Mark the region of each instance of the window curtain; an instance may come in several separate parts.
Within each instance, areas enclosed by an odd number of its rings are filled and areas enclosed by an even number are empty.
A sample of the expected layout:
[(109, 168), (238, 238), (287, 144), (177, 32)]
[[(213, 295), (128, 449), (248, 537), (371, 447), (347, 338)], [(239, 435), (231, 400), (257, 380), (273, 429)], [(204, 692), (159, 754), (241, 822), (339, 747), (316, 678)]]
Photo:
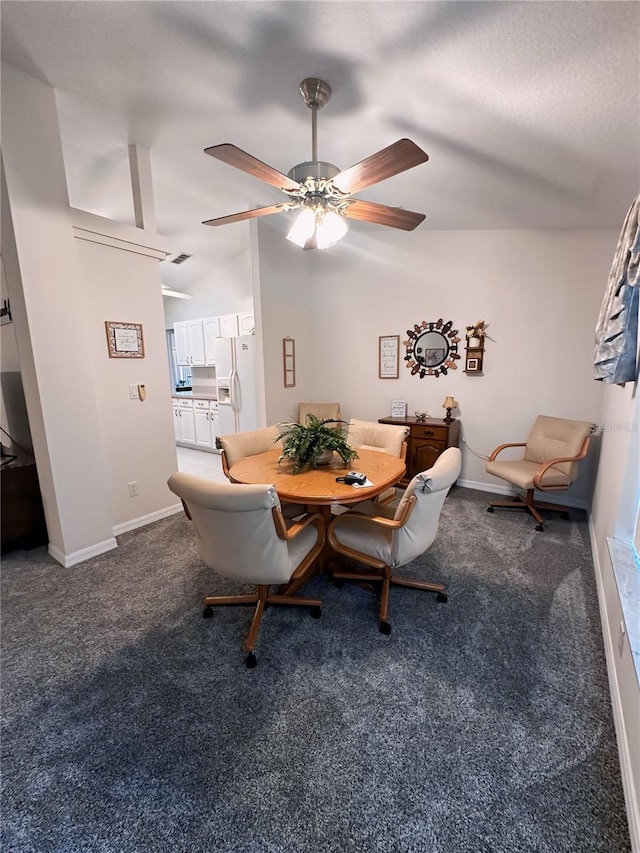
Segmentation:
[(618, 384), (637, 380), (638, 321), (640, 286), (640, 194), (629, 208), (617, 245), (597, 325), (594, 366), (595, 379), (612, 384)]

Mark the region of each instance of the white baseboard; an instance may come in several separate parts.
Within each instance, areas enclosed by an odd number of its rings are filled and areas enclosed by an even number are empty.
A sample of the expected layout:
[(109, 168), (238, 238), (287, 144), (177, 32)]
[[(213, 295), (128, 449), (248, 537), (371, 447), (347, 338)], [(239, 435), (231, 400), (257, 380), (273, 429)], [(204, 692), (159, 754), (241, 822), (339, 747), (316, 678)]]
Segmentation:
[(114, 537), (76, 552), (66, 555), (55, 546), (49, 543), (48, 548), (48, 553), (58, 562), (65, 567), (70, 567), (111, 550), (117, 548), (117, 542)]
[[(461, 487), (512, 497), (516, 495), (516, 491), (508, 486), (500, 484), (489, 483), (464, 479), (457, 479), (456, 485)], [(549, 492), (536, 492), (536, 498), (542, 501), (546, 501), (564, 506), (580, 509), (589, 510), (589, 503), (583, 499), (579, 499), (559, 493)]]
[(632, 853), (640, 853), (640, 805), (634, 783), (629, 746), (619, 684), (617, 674), (614, 642), (611, 634), (606, 605), (603, 580), (592, 517), (589, 513), (589, 531), (596, 582), (608, 677), (621, 772), (622, 782), (628, 821)]
[(182, 511), (183, 510), (182, 503), (178, 503), (154, 512), (148, 514), (114, 526), (113, 531), (114, 537), (130, 531), (147, 525), (154, 522)]

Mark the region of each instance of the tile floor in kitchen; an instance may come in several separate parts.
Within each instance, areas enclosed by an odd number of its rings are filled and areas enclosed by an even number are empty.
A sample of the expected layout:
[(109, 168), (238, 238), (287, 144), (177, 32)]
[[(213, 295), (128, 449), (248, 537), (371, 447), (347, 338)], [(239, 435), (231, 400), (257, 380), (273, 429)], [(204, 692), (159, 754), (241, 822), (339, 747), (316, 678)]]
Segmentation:
[(178, 470), (184, 473), (188, 473), (218, 482), (227, 483), (229, 482), (222, 471), (221, 458), (219, 454), (178, 446), (176, 447), (178, 466)]

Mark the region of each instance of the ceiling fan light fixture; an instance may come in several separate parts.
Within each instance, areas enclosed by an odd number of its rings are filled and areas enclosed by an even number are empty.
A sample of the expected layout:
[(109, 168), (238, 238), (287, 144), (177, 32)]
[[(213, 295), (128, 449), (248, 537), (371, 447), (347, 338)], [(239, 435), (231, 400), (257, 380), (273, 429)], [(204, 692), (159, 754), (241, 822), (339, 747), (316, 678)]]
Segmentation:
[(334, 211), (327, 211), (321, 217), (317, 223), (316, 228), (316, 241), (318, 250), (328, 248), (334, 245), (346, 235), (348, 228), (345, 218)]
[(307, 241), (313, 236), (316, 225), (316, 213), (312, 207), (305, 207), (299, 215), (294, 223), (286, 238), (300, 247), (303, 249)]
[(304, 250), (330, 247), (344, 237), (347, 231), (346, 217), (411, 232), (424, 221), (426, 215), (350, 197), (355, 193), (427, 161), (429, 156), (411, 140), (403, 138), (346, 169), (340, 170), (333, 164), (317, 159), (317, 113), (331, 98), (331, 87), (320, 78), (305, 78), (299, 86), (306, 105), (312, 110), (312, 160), (296, 164), (286, 175), (230, 143), (224, 143), (206, 148), (205, 153), (279, 189), (288, 196), (288, 201), (207, 220), (203, 224), (215, 226), (303, 208), (287, 237)]

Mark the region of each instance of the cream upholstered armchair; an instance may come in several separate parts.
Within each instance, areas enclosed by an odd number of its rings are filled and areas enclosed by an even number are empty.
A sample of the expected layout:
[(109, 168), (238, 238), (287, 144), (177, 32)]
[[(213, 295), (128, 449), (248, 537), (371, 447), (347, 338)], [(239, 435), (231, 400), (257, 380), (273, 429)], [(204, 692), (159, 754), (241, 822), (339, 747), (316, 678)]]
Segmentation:
[(305, 425), (307, 416), (311, 414), (321, 420), (325, 420), (329, 419), (338, 421), (341, 420), (340, 403), (316, 403), (300, 402), (298, 405), (298, 423)]
[(280, 430), (278, 426), (274, 425), (260, 429), (218, 436), (217, 441), (218, 446), (221, 450), (221, 460), (223, 472), (230, 480), (229, 470), (235, 463), (247, 457), (255, 455), (281, 447), (282, 443), (277, 441)]
[[(500, 445), (492, 452), (486, 465), (486, 471), (520, 489), (526, 493), (511, 500), (491, 502), (486, 511), (493, 512), (495, 508), (512, 508), (527, 510), (537, 522), (536, 531), (543, 531), (544, 520), (538, 509), (551, 510), (561, 512), (565, 518), (569, 518), (566, 506), (534, 500), (535, 490), (546, 491), (565, 491), (572, 483), (577, 475), (579, 461), (586, 457), (593, 427), (591, 423), (539, 415), (525, 443), (509, 443)], [(501, 461), (496, 458), (505, 450), (514, 447), (525, 447), (522, 459)]]
[(439, 601), (447, 602), (445, 585), (395, 575), (395, 570), (420, 556), (433, 542), (437, 533), (440, 514), (448, 491), (459, 475), (461, 468), (461, 451), (457, 448), (449, 448), (440, 455), (432, 468), (415, 476), (408, 485), (396, 509), (373, 502), (358, 504), (357, 509), (338, 516), (331, 521), (328, 530), (328, 540), (335, 551), (374, 569), (373, 573), (334, 569), (333, 579), (361, 582), (381, 582), (379, 617), (379, 630), (388, 635), (392, 629), (388, 619), (389, 593), (391, 584), (435, 592)]
[(199, 556), (213, 570), (224, 577), (255, 585), (255, 593), (205, 597), (203, 617), (210, 618), (214, 606), (246, 604), (255, 606), (252, 623), (244, 646), (246, 667), (256, 666), (255, 647), (263, 613), (267, 605), (308, 606), (313, 617), (321, 616), (321, 599), (270, 593), (270, 586), (285, 584), (303, 574), (319, 555), (324, 543), (325, 526), (322, 517), (317, 514), (304, 516), (288, 528), (282, 514), (277, 493), (273, 485), (250, 485), (217, 483), (188, 474), (176, 473), (169, 478), (168, 486), (182, 501), (186, 514), (193, 523)]
[[(381, 451), (405, 460), (407, 449), (406, 439), (410, 428), (403, 426), (399, 426), (355, 419), (350, 419), (347, 436), (347, 443), (356, 449), (360, 448)], [(390, 488), (376, 498), (377, 503), (387, 503), (393, 501), (396, 496), (396, 488)]]
[[(219, 436), (217, 438), (217, 443), (221, 451), (221, 462), (223, 472), (227, 478), (233, 481), (230, 475), (230, 468), (236, 463), (248, 457), (259, 454), (282, 447), (282, 441), (277, 441), (280, 430), (279, 426), (274, 425), (260, 429)], [(285, 502), (281, 506), (283, 514), (288, 519), (295, 518), (304, 512), (302, 505)]]

